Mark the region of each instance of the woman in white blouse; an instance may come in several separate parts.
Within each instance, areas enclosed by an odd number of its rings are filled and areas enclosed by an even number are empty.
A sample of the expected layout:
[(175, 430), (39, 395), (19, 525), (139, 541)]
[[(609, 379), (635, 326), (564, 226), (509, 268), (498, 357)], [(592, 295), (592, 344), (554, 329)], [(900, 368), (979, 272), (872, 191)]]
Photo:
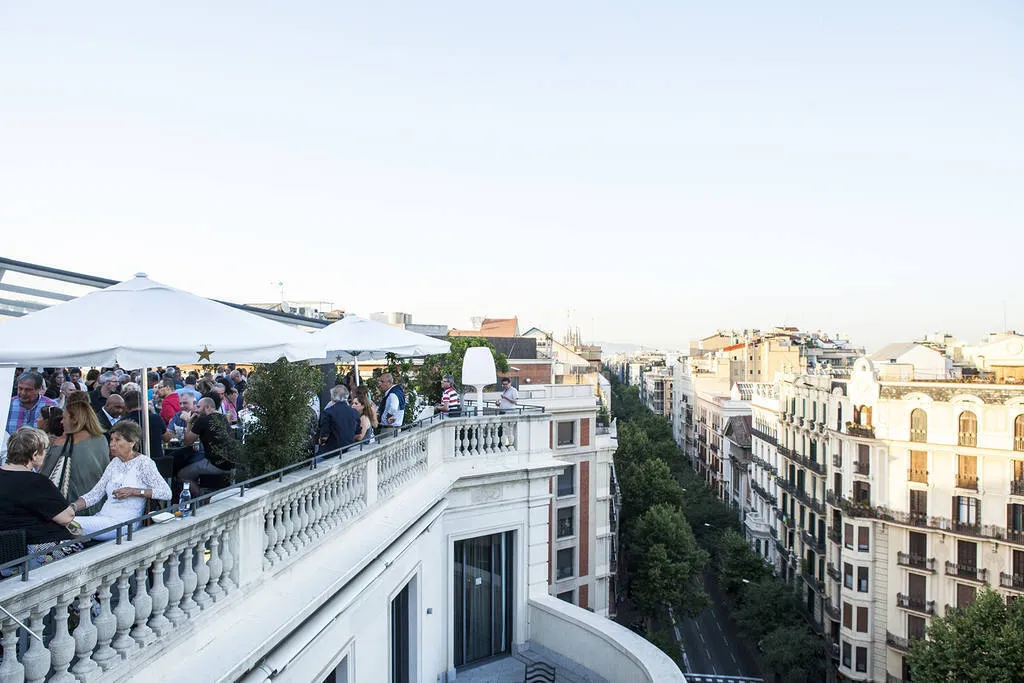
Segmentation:
[[(105, 497), (106, 501), (97, 515), (75, 517), (75, 521), (81, 525), (86, 535), (141, 516), (144, 512), (147, 499), (167, 500), (171, 499), (171, 490), (151, 459), (137, 451), (142, 437), (139, 425), (127, 420), (121, 420), (110, 429), (110, 450), (111, 460), (101, 478), (93, 488), (74, 502), (76, 512), (96, 504)], [(110, 540), (116, 537), (116, 529), (97, 536), (97, 540)]]

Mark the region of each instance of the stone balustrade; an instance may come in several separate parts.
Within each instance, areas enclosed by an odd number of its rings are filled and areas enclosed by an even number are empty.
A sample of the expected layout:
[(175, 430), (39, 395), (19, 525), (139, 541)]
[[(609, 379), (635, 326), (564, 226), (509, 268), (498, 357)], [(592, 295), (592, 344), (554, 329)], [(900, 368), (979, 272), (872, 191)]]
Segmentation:
[(366, 512), (437, 467), (460, 458), (518, 454), (520, 442), (527, 448), (547, 447), (548, 415), (514, 415), (447, 419), (418, 427), (337, 459), (330, 459), (201, 507), (197, 515), (141, 529), (121, 545), (109, 542), (32, 571), (27, 581), (13, 578), (0, 582), (0, 643), (3, 649), (0, 683), (128, 680), (137, 669), (172, 645), (194, 635), (206, 620), (255, 589), (263, 578), (277, 573), (317, 546), (319, 540), (355, 523)]

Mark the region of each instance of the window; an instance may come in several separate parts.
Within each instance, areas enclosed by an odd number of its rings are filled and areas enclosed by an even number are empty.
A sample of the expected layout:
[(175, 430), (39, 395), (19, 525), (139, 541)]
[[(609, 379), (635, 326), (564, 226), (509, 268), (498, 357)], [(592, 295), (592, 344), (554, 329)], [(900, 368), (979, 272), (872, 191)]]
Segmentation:
[(857, 588), (858, 592), (862, 592), (867, 593), (869, 581), (868, 582), (869, 567), (857, 567), (858, 582), (858, 586)]
[(853, 526), (850, 524), (844, 524), (844, 546), (849, 549), (853, 549), (853, 535), (854, 537)]
[(918, 408), (911, 411), (910, 440), (913, 442), (920, 442), (922, 443), (927, 441), (927, 416), (924, 410)]
[(857, 607), (856, 628), (857, 632), (868, 632), (868, 607)]
[(927, 457), (927, 451), (910, 451), (910, 466), (908, 476), (909, 481), (928, 484)]
[(556, 597), (559, 599), (571, 604), (575, 604), (574, 594), (573, 590), (557, 593)]
[(853, 588), (853, 566), (848, 563), (844, 563), (844, 587), (851, 589)]
[(843, 605), (843, 626), (848, 629), (852, 629), (852, 619), (853, 609), (851, 604), (844, 602)]
[(1014, 442), (1013, 449), (1017, 451), (1024, 451), (1024, 414), (1016, 416), (1014, 423)]
[(567, 465), (563, 471), (558, 477), (557, 482), (557, 497), (573, 495), (575, 491), (574, 485), (575, 481), (575, 465)]
[(861, 672), (867, 672), (867, 648), (863, 647), (856, 647), (856, 671)]
[(1024, 505), (1015, 503), (1013, 504), (1007, 504), (1007, 527), (1009, 531), (1019, 533), (1024, 532)]
[(574, 535), (574, 507), (558, 508), (557, 519), (557, 537), (562, 538)]
[(917, 490), (911, 490), (909, 493), (910, 511), (911, 517), (916, 521), (924, 521), (927, 517), (927, 491)]
[(956, 597), (956, 606), (959, 608), (967, 607), (974, 603), (976, 596), (976, 589), (974, 586), (963, 584), (957, 584)]
[(575, 573), (574, 566), (574, 554), (575, 548), (558, 549), (556, 556), (556, 579), (560, 580), (572, 577)]
[(557, 445), (560, 446), (575, 445), (575, 421), (564, 421), (557, 423)]
[(851, 666), (851, 644), (847, 642), (842, 642), (842, 665), (848, 668)]
[(974, 490), (978, 490), (977, 463), (977, 457), (970, 455), (958, 455), (958, 468), (956, 480), (957, 487), (970, 489)]
[(912, 560), (919, 563), (925, 563), (927, 556), (927, 534), (918, 532), (909, 532), (909, 554)]
[(913, 615), (907, 615), (907, 635), (909, 639), (922, 639), (925, 637), (926, 627), (926, 622), (924, 618)]
[(980, 501), (975, 498), (967, 496), (953, 496), (953, 508), (956, 523), (971, 526), (978, 526), (980, 517)]
[(970, 446), (972, 447), (977, 445), (977, 419), (975, 414), (970, 411), (963, 411), (959, 417), (959, 422), (958, 445), (963, 446)]
[(869, 551), (869, 539), (870, 527), (858, 527), (858, 552), (865, 552)]

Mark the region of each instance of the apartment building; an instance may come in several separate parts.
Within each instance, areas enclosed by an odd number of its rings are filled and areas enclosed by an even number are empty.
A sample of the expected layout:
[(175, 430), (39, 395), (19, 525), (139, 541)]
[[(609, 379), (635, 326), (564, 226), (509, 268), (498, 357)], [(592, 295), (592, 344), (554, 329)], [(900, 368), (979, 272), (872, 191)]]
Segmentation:
[(780, 456), (778, 451), (779, 415), (778, 387), (773, 383), (762, 383), (757, 385), (751, 401), (751, 446), (750, 497), (744, 521), (744, 533), (752, 548), (771, 566), (780, 572), (783, 552), (788, 553), (787, 541), (781, 541), (778, 527), (779, 489), (776, 479), (780, 471)]
[(647, 408), (656, 414), (670, 418), (672, 410), (672, 390), (673, 378), (672, 369), (664, 366), (656, 366), (644, 371), (641, 386), (641, 400)]

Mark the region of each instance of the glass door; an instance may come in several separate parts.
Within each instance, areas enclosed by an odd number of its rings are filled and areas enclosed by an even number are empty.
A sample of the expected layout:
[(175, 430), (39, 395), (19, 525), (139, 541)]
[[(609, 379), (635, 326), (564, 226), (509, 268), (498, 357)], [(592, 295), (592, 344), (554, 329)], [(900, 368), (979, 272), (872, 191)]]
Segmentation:
[(513, 572), (512, 551), (513, 532), (504, 532), (455, 542), (454, 551), (454, 597), (455, 665), (459, 666), (511, 651), (512, 633)]

